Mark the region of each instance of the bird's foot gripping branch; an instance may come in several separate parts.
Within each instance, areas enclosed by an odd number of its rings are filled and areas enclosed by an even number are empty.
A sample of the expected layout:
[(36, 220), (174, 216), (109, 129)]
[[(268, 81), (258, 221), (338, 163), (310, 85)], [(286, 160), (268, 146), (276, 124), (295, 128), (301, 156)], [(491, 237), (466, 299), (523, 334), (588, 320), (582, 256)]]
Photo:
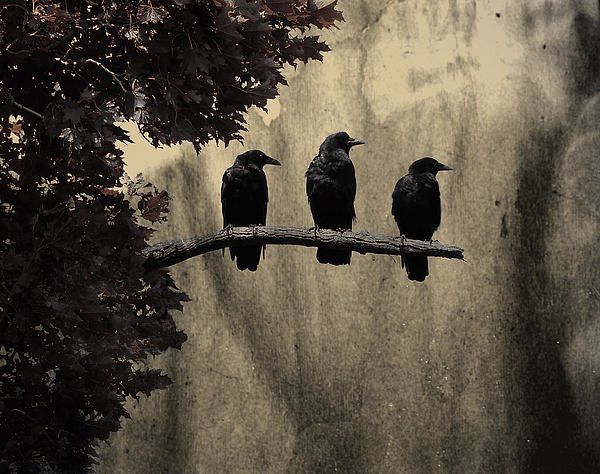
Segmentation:
[(211, 235), (180, 239), (161, 242), (145, 249), (144, 253), (148, 259), (146, 263), (150, 268), (166, 267), (179, 263), (193, 257), (232, 246), (279, 245), (291, 245), (309, 247), (318, 247), (353, 251), (361, 254), (372, 253), (377, 254), (440, 257), (463, 260), (463, 248), (445, 245), (435, 241), (431, 242), (402, 238), (398, 236), (376, 236), (363, 231), (355, 232), (346, 231), (342, 233), (334, 230), (292, 227), (276, 227), (252, 226), (250, 227), (230, 227)]

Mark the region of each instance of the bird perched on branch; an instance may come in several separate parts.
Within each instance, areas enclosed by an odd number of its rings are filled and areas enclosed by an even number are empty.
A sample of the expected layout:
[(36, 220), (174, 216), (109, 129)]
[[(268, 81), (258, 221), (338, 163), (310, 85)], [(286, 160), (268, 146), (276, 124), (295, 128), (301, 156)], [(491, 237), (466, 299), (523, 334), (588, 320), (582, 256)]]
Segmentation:
[[(352, 230), (352, 221), (355, 217), (354, 203), (356, 192), (356, 182), (354, 166), (348, 155), (351, 147), (365, 143), (360, 140), (352, 138), (345, 132), (339, 132), (328, 136), (320, 146), (319, 153), (311, 162), (306, 173), (306, 191), (311, 211), (316, 228), (322, 228), (342, 230)], [(350, 264), (352, 251), (318, 248), (316, 257), (319, 262), (337, 265)]]
[[(225, 171), (222, 181), (221, 194), (223, 221), (224, 228), (235, 226), (265, 225), (266, 221), (268, 197), (268, 189), (266, 176), (263, 170), (264, 165), (282, 165), (279, 161), (268, 156), (260, 150), (251, 150), (237, 156), (233, 165)], [(232, 260), (236, 260), (237, 269), (244, 270), (256, 271), (264, 246), (252, 246), (230, 247), (230, 253)]]
[[(392, 197), (392, 213), (397, 223), (401, 235), (407, 238), (421, 240), (431, 240), (433, 234), (440, 224), (441, 216), (441, 205), (439, 187), (436, 176), (439, 171), (448, 171), (453, 169), (443, 164), (430, 157), (424, 157), (412, 163), (409, 168), (408, 173), (397, 182)], [(406, 269), (409, 280), (424, 281), (428, 273), (428, 261), (426, 256), (402, 256), (402, 264)]]

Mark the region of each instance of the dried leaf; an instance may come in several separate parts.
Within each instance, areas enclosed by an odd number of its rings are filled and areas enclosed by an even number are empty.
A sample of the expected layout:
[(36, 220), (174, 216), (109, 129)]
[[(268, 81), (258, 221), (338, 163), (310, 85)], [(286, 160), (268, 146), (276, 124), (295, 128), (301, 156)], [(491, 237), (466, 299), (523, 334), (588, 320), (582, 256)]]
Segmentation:
[(162, 219), (161, 214), (168, 212), (169, 201), (169, 197), (166, 191), (162, 191), (156, 195), (151, 197), (147, 200), (142, 200), (140, 203), (141, 207), (140, 208), (142, 217), (151, 222), (156, 222)]

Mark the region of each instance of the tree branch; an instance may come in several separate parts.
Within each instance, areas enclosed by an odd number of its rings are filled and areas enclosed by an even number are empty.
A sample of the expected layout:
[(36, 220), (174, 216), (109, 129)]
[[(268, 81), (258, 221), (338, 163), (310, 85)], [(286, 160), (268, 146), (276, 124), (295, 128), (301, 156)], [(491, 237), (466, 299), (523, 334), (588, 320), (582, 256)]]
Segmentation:
[(93, 59), (86, 59), (86, 63), (94, 64), (95, 65), (100, 68), (107, 73), (110, 74), (117, 84), (119, 85), (123, 92), (127, 92), (127, 90), (124, 86), (120, 79), (119, 79), (115, 73), (99, 62)]
[(361, 254), (371, 253), (393, 255), (420, 255), (436, 257), (463, 259), (463, 249), (455, 246), (446, 246), (436, 241), (430, 242), (384, 236), (375, 236), (365, 232), (337, 231), (325, 229), (318, 230), (293, 227), (258, 227), (239, 227), (222, 230), (212, 235), (165, 241), (144, 249), (144, 255), (148, 258), (146, 265), (151, 268), (167, 267), (181, 262), (193, 257), (232, 246), (267, 245), (291, 245), (309, 247), (322, 247), (343, 250), (351, 250)]
[(23, 111), (25, 111), (39, 118), (39, 119), (43, 119), (43, 116), (39, 113), (21, 104), (15, 100), (11, 92), (8, 88), (4, 88), (9, 98), (14, 105), (18, 108)]

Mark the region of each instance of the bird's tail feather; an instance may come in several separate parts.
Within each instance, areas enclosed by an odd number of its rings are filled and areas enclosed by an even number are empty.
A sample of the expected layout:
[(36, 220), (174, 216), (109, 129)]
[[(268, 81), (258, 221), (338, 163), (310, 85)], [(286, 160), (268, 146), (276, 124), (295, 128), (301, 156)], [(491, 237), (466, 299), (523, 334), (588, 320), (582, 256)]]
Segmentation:
[(409, 280), (418, 281), (423, 282), (429, 273), (428, 270), (428, 261), (427, 257), (421, 256), (402, 256), (402, 264), (406, 269), (408, 276)]
[(231, 248), (231, 253), (232, 259), (236, 259), (236, 264), (238, 269), (244, 271), (242, 270), (256, 271), (261, 258), (262, 246), (248, 246), (244, 247)]
[(341, 265), (350, 264), (351, 260), (352, 251), (340, 250), (335, 250), (320, 248), (318, 248), (316, 256), (318, 261), (324, 264)]

